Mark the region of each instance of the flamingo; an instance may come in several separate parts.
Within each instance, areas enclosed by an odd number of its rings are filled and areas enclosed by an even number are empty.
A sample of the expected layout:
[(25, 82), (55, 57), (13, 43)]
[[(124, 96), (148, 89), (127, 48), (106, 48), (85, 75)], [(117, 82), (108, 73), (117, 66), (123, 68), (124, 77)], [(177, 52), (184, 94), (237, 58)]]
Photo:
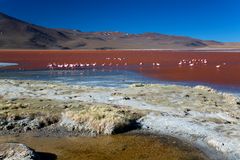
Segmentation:
[(75, 62), (74, 67), (79, 67), (79, 65), (80, 64), (76, 63)]
[(195, 65), (192, 63), (188, 65), (191, 67), (193, 67)]
[(74, 64), (69, 64), (69, 66), (72, 70), (74, 68)]
[(208, 62), (205, 58), (203, 63), (205, 64), (209, 63)]
[(59, 64), (56, 66), (59, 68), (63, 68), (63, 65)]
[(46, 66), (48, 67), (52, 67), (52, 64), (51, 63)]
[(68, 68), (68, 64), (65, 64), (64, 62), (64, 68)]
[(49, 69), (53, 69), (53, 65), (52, 64), (48, 64), (47, 66)]

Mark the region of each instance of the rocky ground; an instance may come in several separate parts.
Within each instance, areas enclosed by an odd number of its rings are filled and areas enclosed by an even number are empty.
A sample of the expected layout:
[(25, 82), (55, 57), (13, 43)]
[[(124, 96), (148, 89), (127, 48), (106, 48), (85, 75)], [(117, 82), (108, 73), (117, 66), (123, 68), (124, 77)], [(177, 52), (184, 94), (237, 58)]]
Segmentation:
[(3, 144), (0, 144), (0, 159), (6, 159), (11, 160), (9, 159), (13, 160), (12, 159), (18, 160), (16, 159), (32, 160), (37, 159), (36, 153), (33, 150), (22, 144), (12, 143), (7, 143)]
[(150, 85), (136, 84), (132, 85), (127, 88), (112, 88), (90, 87), (38, 81), (28, 81), (0, 80), (0, 134), (4, 135), (9, 134), (17, 134), (25, 132), (34, 132), (44, 134), (52, 134), (63, 135), (68, 134), (101, 135), (115, 134), (139, 128), (155, 133), (173, 136), (191, 143), (202, 150), (213, 159), (240, 159), (240, 138), (239, 134), (240, 130), (240, 113), (240, 102), (239, 98), (233, 95), (225, 93), (220, 93), (210, 88), (201, 86), (189, 87), (170, 85)]

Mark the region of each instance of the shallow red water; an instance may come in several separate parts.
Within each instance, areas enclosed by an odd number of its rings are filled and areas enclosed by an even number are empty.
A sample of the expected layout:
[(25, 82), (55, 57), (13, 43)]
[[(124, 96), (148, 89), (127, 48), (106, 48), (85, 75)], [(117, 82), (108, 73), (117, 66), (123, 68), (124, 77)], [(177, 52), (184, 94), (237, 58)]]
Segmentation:
[[(198, 51), (122, 51), (118, 50), (106, 51), (64, 51), (66, 50), (59, 51), (53, 50), (49, 51), (35, 50), (2, 50), (0, 53), (0, 62), (12, 62), (17, 63), (20, 65), (6, 68), (4, 69), (23, 69), (28, 70), (46, 69), (48, 64), (72, 64), (79, 63), (83, 64), (90, 63), (88, 64), (96, 63), (96, 66), (90, 66), (87, 68), (100, 67), (106, 67), (121, 68), (129, 70), (135, 70), (147, 76), (163, 80), (178, 81), (190, 81), (203, 82), (226, 85), (235, 85), (240, 86), (240, 52), (222, 52), (218, 51), (214, 52)], [(183, 61), (184, 59), (186, 64), (179, 65), (179, 62)], [(206, 59), (207, 63), (205, 65), (202, 61)], [(194, 64), (191, 67), (189, 63)]]

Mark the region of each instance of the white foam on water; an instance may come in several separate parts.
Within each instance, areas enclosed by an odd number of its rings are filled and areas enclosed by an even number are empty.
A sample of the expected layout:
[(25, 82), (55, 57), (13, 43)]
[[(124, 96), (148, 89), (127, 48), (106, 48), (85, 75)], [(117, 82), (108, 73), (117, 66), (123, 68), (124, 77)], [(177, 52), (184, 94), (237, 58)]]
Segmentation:
[(0, 67), (14, 66), (19, 64), (16, 63), (12, 63), (0, 62)]

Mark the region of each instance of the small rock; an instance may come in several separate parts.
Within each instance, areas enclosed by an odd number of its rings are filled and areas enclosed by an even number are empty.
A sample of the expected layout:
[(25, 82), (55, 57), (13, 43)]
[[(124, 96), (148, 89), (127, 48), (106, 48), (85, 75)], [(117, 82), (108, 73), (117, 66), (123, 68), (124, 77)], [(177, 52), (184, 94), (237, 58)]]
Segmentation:
[(11, 98), (11, 99), (9, 100), (13, 102), (17, 100), (17, 98)]
[(10, 108), (7, 106), (3, 107), (2, 106), (1, 110), (8, 110)]
[(15, 143), (3, 143), (5, 144), (0, 144), (0, 159), (3, 160), (35, 160), (37, 159), (37, 155), (34, 150), (30, 149), (30, 148), (23, 144)]
[(224, 124), (231, 124), (231, 122), (229, 121), (225, 121)]
[(186, 111), (189, 112), (192, 110), (188, 108), (187, 107)]
[(135, 84), (135, 87), (144, 87), (144, 84)]
[(0, 122), (0, 126), (5, 126), (9, 123), (5, 120), (2, 120), (1, 118)]
[(206, 96), (203, 96), (204, 103), (205, 102), (209, 101), (208, 100)]
[(130, 100), (130, 97), (125, 97), (122, 99), (126, 100)]
[(24, 132), (25, 132), (33, 130), (28, 126), (27, 126), (23, 128)]
[(64, 108), (65, 109), (69, 108), (69, 106), (67, 105), (65, 105)]
[(5, 127), (6, 130), (12, 130), (14, 127), (15, 126), (11, 123), (8, 123)]
[(121, 93), (117, 92), (115, 92), (110, 95), (114, 96), (121, 95)]
[(185, 116), (190, 115), (189, 112), (185, 111), (184, 110)]
[(188, 113), (192, 110), (188, 108), (184, 110), (185, 116), (190, 115), (190, 113)]

